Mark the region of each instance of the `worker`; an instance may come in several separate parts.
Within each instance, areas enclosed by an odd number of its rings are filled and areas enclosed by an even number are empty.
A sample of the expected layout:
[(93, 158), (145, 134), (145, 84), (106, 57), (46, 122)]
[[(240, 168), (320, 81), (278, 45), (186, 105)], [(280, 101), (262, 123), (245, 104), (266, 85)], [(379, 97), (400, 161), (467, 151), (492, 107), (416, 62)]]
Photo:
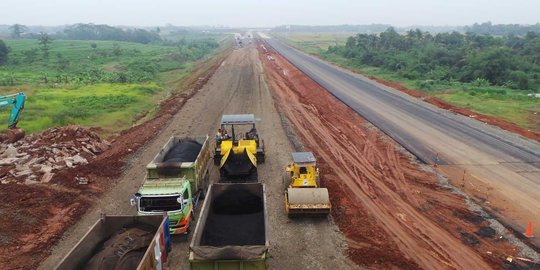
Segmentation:
[(229, 137), (231, 136), (229, 136), (227, 131), (224, 127), (222, 130), (222, 139), (226, 140), (231, 138)]
[(216, 135), (216, 139), (218, 142), (221, 141), (222, 137), (222, 132), (221, 128), (219, 129), (218, 130)]
[(258, 140), (257, 132), (254, 126), (250, 131), (246, 133), (246, 137), (250, 140)]

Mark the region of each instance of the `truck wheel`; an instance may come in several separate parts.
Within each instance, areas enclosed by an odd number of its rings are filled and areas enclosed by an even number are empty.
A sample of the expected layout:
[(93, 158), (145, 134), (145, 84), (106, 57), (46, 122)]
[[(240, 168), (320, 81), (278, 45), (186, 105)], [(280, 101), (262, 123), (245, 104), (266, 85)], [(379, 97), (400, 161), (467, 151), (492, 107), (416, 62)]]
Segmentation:
[(194, 221), (194, 214), (192, 210), (192, 214), (191, 212), (189, 223), (187, 228), (186, 229), (186, 233), (188, 236), (191, 232), (191, 228)]

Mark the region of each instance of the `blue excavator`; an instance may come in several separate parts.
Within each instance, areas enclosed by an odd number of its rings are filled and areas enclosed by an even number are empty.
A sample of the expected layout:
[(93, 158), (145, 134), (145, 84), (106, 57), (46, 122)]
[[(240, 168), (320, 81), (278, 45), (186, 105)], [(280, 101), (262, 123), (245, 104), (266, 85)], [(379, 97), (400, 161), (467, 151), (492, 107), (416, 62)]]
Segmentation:
[(18, 122), (26, 100), (26, 95), (20, 91), (19, 93), (5, 96), (0, 96), (0, 107), (12, 105), (12, 108), (8, 124), (8, 130), (4, 139), (0, 137), (0, 141), (5, 140), (9, 143), (12, 143), (24, 137), (24, 131), (21, 129), (16, 127)]

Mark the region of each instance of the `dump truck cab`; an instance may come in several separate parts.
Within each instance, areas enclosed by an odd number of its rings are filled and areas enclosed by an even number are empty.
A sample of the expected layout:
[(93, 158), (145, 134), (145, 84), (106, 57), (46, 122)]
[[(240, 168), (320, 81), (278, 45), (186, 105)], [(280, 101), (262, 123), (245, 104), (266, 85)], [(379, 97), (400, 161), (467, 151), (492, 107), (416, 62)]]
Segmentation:
[(256, 175), (257, 169), (257, 164), (264, 162), (265, 156), (263, 140), (259, 138), (255, 122), (255, 116), (252, 114), (239, 114), (237, 115), (223, 115), (221, 121), (220, 127), (216, 135), (216, 141), (214, 155), (214, 160), (215, 164), (220, 166), (220, 174), (223, 180), (236, 179)]
[(185, 234), (189, 233), (189, 227), (193, 211), (193, 196), (189, 181), (185, 179), (176, 179), (152, 181), (146, 181), (135, 195), (137, 204), (138, 215), (162, 215), (166, 211), (169, 218), (169, 226), (171, 234)]
[(188, 137), (173, 136), (155, 157), (146, 167), (147, 172), (144, 181), (131, 203), (136, 206), (139, 215), (162, 215), (166, 212), (169, 217), (169, 228), (171, 234), (188, 234), (193, 221), (193, 212), (200, 199), (203, 198), (209, 184), (209, 171), (207, 165), (210, 155), (208, 136)]
[(296, 152), (292, 154), (292, 163), (286, 167), (285, 171), (284, 182), (286, 183), (285, 196), (285, 206), (288, 217), (305, 215), (318, 216), (325, 216), (329, 214), (331, 209), (331, 204), (329, 198), (328, 189), (320, 187), (319, 171), (316, 165), (316, 159), (312, 152)]

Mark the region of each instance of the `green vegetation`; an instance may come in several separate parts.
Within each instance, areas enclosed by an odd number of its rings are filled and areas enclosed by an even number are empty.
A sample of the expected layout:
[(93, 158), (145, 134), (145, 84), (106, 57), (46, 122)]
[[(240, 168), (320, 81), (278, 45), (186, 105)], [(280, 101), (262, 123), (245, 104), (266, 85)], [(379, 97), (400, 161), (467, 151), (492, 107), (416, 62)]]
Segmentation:
[(476, 23), (470, 26), (464, 26), (464, 32), (469, 32), (479, 34), (486, 34), (504, 36), (514, 35), (518, 35), (523, 36), (528, 34), (526, 33), (533, 32), (540, 33), (540, 22), (533, 25), (506, 24), (495, 24), (495, 25), (490, 22), (486, 22), (480, 24)]
[[(4, 41), (9, 49), (9, 58), (0, 68), (0, 95), (15, 93), (21, 91), (25, 92), (28, 98), (19, 126), (29, 132), (37, 132), (49, 127), (74, 123), (90, 127), (101, 127), (105, 136), (130, 127), (136, 121), (154, 110), (159, 101), (168, 96), (179, 86), (180, 79), (189, 74), (194, 66), (194, 62), (205, 58), (211, 53), (216, 51), (218, 44), (214, 39), (203, 38), (156, 44), (93, 40), (89, 41), (56, 39), (46, 34), (41, 34), (38, 39), (16, 39)], [(0, 123), (0, 129), (6, 129), (9, 110), (2, 106), (0, 110), (0, 120), (5, 119), (6, 125)]]
[[(502, 36), (516, 35), (523, 36), (530, 32), (540, 33), (540, 22), (533, 25), (507, 24), (493, 24), (490, 22), (486, 22), (482, 23), (478, 23), (468, 26), (439, 26), (427, 25), (411, 27), (395, 27), (394, 29), (400, 33), (405, 33), (411, 30), (418, 29), (432, 33), (439, 33), (455, 31), (461, 33), (467, 33), (486, 34)], [(293, 35), (307, 33), (334, 33), (338, 34), (347, 32), (352, 33), (362, 33), (366, 34), (381, 33), (387, 30), (392, 25), (382, 24), (372, 24), (368, 25), (320, 25), (316, 26), (302, 25), (284, 25), (275, 27), (271, 30), (273, 33), (286, 34), (291, 34)]]
[(158, 30), (153, 32), (142, 29), (130, 29), (124, 30), (119, 28), (106, 25), (84, 24), (83, 23), (72, 25), (67, 27), (62, 35), (59, 35), (59, 38), (73, 40), (105, 40), (124, 41), (141, 43), (146, 44), (157, 41), (161, 41)]
[(97, 84), (76, 86), (72, 88), (41, 88), (31, 91), (26, 91), (28, 97), (26, 106), (19, 126), (29, 132), (36, 132), (52, 126), (66, 125), (71, 123), (75, 123), (90, 127), (100, 127), (107, 133), (118, 131), (130, 127), (137, 117), (152, 110), (159, 99), (159, 94), (165, 89), (155, 83), (137, 84), (122, 84), (101, 83)]
[(540, 49), (540, 34), (530, 33), (522, 37), (513, 36), (497, 37), (487, 35), (461, 34), (456, 32), (433, 35), (418, 30), (410, 31), (403, 35), (396, 33), (392, 28), (380, 34), (360, 34), (350, 37), (344, 42), (329, 46), (327, 50), (315, 49), (317, 45), (326, 46), (325, 42), (311, 36), (293, 34), (288, 36), (280, 35), (282, 39), (308, 52), (316, 54), (329, 61), (388, 81), (398, 82), (412, 89), (417, 89), (425, 93), (439, 97), (455, 105), (468, 108), (480, 113), (502, 117), (523, 127), (540, 131), (540, 127), (531, 125), (528, 119), (531, 113), (540, 112), (540, 99), (527, 96), (528, 94), (540, 92), (540, 60), (538, 53)]
[(7, 63), (8, 59), (9, 49), (6, 45), (1, 39), (0, 42), (0, 65)]
[(321, 54), (325, 52), (331, 46), (336, 46), (346, 44), (347, 38), (354, 34), (350, 32), (338, 32), (340, 33), (322, 32), (313, 33), (306, 32), (296, 33), (291, 34), (285, 33), (273, 33), (273, 35), (278, 36), (282, 40), (291, 45), (300, 47), (305, 51), (309, 53), (316, 54)]

